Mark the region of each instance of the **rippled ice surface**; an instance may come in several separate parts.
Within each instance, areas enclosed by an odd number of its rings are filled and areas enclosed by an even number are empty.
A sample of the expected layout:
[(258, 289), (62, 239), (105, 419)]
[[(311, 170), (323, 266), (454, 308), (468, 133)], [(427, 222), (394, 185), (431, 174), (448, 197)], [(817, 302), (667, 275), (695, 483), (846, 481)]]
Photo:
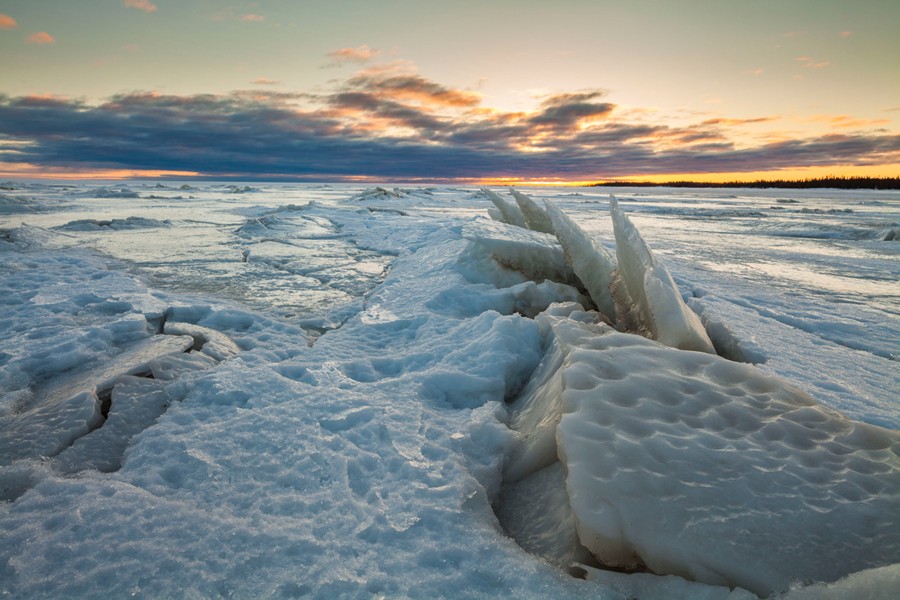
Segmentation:
[[(0, 445), (20, 459), (0, 461), (0, 491), (7, 500), (0, 517), (8, 542), (0, 553), (0, 590), (21, 596), (88, 596), (97, 594), (294, 597), (451, 596), (582, 597), (597, 590), (526, 554), (498, 529), (490, 507), (509, 440), (502, 403), (520, 390), (544, 352), (537, 324), (514, 312), (516, 284), (457, 273), (465, 228), (484, 218), (491, 203), (474, 188), (384, 189), (352, 185), (238, 184), (130, 181), (100, 184), (0, 183), (0, 274), (4, 287), (0, 325)], [(897, 354), (900, 347), (900, 245), (891, 239), (900, 225), (900, 196), (895, 192), (816, 190), (537, 189), (528, 195), (552, 201), (611, 250), (614, 246), (607, 199), (612, 191), (714, 338), (740, 356), (856, 420), (899, 429)], [(145, 348), (122, 384), (96, 391), (108, 414), (72, 411), (81, 428), (55, 440), (63, 451), (50, 461), (32, 455), (8, 429), (20, 413)], [(116, 457), (104, 457), (76, 438), (105, 418), (101, 431), (117, 437)], [(197, 353), (165, 354), (157, 333), (177, 336), (175, 345), (194, 342)], [(42, 423), (25, 423), (36, 445)]]

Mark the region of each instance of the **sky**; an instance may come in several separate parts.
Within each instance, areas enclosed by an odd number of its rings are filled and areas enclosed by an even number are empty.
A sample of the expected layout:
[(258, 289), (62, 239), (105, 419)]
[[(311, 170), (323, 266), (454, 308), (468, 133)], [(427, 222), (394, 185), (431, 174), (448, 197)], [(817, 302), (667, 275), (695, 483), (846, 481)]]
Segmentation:
[(900, 3), (895, 0), (681, 0), (586, 1), (277, 0), (252, 2), (203, 0), (0, 0), (0, 178), (61, 178), (184, 177), (314, 181), (447, 181), (497, 183), (577, 183), (620, 179), (662, 181), (684, 178), (715, 181), (836, 176), (900, 176)]

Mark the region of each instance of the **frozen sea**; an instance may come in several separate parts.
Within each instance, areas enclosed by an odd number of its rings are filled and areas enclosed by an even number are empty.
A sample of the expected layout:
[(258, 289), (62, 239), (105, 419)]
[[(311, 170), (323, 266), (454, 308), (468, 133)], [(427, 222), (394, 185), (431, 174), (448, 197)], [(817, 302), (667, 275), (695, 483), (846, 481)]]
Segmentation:
[[(5, 597), (462, 598), (900, 598), (900, 368), (900, 193), (895, 191), (614, 188), (535, 188), (522, 191), (559, 209), (613, 256), (617, 249), (608, 199), (613, 194), (723, 358), (661, 346), (633, 333), (617, 333), (570, 301), (590, 302), (574, 279), (551, 282), (552, 258), (564, 255), (554, 238), (490, 220), (494, 205), (478, 188), (130, 181), (105, 183), (0, 183), (0, 530), (0, 594)], [(703, 404), (727, 395), (735, 401), (716, 411)], [(585, 406), (582, 397), (611, 399), (612, 404)]]

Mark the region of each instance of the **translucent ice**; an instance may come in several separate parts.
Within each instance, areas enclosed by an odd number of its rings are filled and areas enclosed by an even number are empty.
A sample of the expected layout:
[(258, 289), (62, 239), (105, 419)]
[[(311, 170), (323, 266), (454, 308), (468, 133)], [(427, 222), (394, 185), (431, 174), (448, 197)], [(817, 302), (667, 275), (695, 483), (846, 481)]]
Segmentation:
[(528, 228), (537, 231), (550, 234), (554, 234), (554, 229), (546, 209), (541, 206), (531, 198), (513, 189), (509, 189), (522, 213)]
[(697, 315), (684, 303), (674, 282), (666, 269), (655, 258), (652, 252), (629, 219), (620, 209), (615, 199), (610, 197), (610, 205), (616, 241), (616, 250), (620, 275), (631, 299), (635, 306), (638, 317), (653, 338), (668, 346), (683, 349), (714, 353), (714, 347)]
[(528, 228), (525, 217), (517, 204), (508, 201), (494, 192), (486, 188), (482, 190), (501, 213), (505, 222), (523, 228)]
[(587, 289), (592, 299), (600, 311), (614, 324), (617, 319), (617, 312), (612, 293), (613, 273), (617, 267), (615, 257), (602, 246), (594, 242), (592, 238), (560, 210), (548, 203), (546, 207), (557, 238), (562, 246), (568, 263)]

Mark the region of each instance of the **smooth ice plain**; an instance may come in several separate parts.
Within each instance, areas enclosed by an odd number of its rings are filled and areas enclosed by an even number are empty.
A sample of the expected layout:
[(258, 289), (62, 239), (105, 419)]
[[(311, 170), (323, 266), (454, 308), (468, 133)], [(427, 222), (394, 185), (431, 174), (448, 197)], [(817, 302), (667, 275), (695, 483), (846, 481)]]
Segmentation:
[(578, 188), (519, 190), (155, 182), (55, 185), (10, 182), (0, 185), (0, 395), (0, 592), (12, 597), (293, 597), (824, 598), (886, 598), (900, 595), (897, 349), (900, 345), (900, 271), (896, 241), (900, 200), (893, 192), (627, 189), (610, 191)]

